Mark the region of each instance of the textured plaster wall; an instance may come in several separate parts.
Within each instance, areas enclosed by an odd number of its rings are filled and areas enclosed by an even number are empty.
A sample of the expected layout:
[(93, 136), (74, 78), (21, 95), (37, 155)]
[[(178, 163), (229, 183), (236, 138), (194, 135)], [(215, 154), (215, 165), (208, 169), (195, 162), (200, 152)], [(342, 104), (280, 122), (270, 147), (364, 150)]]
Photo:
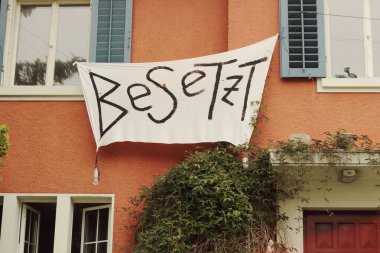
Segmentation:
[[(4, 102), (0, 103), (0, 123), (7, 123), (11, 130), (11, 147), (9, 157), (0, 172), (5, 181), (0, 185), (0, 192), (59, 193), (115, 193), (114, 252), (122, 252), (121, 248), (126, 245), (127, 233), (124, 228), (128, 219), (123, 210), (127, 205), (128, 198), (136, 194), (141, 187), (151, 183), (155, 176), (165, 173), (168, 168), (183, 158), (185, 151), (194, 149), (195, 145), (169, 145), (138, 143), (116, 143), (100, 149), (101, 182), (99, 186), (92, 186), (91, 179), (94, 163), (95, 147), (84, 102)], [(199, 56), (221, 52), (250, 44), (278, 33), (278, 0), (134, 0), (132, 51), (132, 60), (136, 62), (172, 60)], [(316, 80), (280, 80), (279, 75), (279, 46), (277, 43), (269, 72), (263, 99), (265, 107), (260, 116), (254, 140), (264, 145), (270, 140), (286, 139), (292, 133), (308, 133), (313, 137), (319, 137), (325, 131), (343, 127), (350, 131), (360, 134), (368, 134), (376, 140), (380, 140), (380, 94), (317, 94), (316, 89)], [(268, 121), (263, 121), (263, 113), (267, 117)]]

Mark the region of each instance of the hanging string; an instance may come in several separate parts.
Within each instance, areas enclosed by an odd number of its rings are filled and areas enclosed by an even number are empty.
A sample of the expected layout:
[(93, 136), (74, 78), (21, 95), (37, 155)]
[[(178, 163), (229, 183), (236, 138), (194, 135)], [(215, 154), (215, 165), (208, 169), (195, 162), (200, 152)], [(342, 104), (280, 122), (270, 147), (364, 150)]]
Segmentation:
[(100, 176), (100, 172), (98, 164), (98, 148), (96, 151), (95, 164), (95, 168), (93, 174), (93, 185), (98, 185), (99, 183)]

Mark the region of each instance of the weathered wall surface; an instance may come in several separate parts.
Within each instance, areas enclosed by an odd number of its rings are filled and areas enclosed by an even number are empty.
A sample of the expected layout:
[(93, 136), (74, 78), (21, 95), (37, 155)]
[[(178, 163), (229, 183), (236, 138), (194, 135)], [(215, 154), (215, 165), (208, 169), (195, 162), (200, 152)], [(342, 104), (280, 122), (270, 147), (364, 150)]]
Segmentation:
[[(128, 198), (136, 194), (141, 187), (151, 183), (154, 177), (162, 174), (184, 156), (185, 151), (193, 149), (196, 145), (167, 145), (140, 143), (118, 143), (102, 148), (100, 152), (101, 181), (99, 186), (91, 185), (95, 154), (95, 146), (84, 102), (9, 102), (1, 101), (0, 106), (0, 123), (9, 124), (12, 144), (9, 157), (0, 172), (5, 181), (0, 185), (0, 192), (57, 193), (112, 193), (116, 194), (114, 234), (114, 252), (119, 252), (119, 247), (125, 246), (127, 239), (127, 233), (124, 228), (127, 220), (123, 207), (127, 206)], [(253, 43), (278, 33), (278, 0), (134, 0), (132, 52), (132, 61), (137, 62), (171, 60), (201, 56), (225, 51)], [(285, 139), (292, 133), (308, 133), (313, 137), (320, 137), (323, 132), (340, 128), (359, 134), (368, 134), (376, 140), (380, 140), (380, 101), (377, 94), (317, 94), (316, 89), (316, 80), (281, 80), (279, 76), (279, 45), (277, 44), (272, 61), (263, 98), (264, 109), (261, 114), (254, 139), (263, 145), (269, 140)], [(263, 113), (267, 117), (267, 121), (262, 120)]]

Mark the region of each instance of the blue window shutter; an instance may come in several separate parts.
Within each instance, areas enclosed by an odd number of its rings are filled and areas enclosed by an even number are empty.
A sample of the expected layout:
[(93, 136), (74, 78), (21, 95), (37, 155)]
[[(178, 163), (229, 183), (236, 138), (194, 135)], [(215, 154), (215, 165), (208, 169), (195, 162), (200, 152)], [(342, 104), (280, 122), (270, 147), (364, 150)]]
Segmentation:
[(6, 19), (8, 8), (8, 0), (0, 0), (0, 79), (3, 72), (3, 67), (4, 49), (5, 32), (6, 28)]
[(326, 77), (325, 52), (324, 16), (323, 0), (280, 0), (280, 25), (281, 57), (281, 77)]
[(92, 7), (91, 29), (90, 54), (90, 62), (130, 62), (131, 54), (131, 44), (132, 22), (132, 18), (133, 0), (92, 0)]

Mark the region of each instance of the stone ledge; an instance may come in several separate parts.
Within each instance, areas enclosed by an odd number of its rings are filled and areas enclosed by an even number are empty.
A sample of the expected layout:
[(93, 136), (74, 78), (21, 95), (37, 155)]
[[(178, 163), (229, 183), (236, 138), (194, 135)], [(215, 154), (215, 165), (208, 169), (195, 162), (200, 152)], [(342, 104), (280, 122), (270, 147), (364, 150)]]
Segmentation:
[(270, 161), (273, 166), (296, 166), (300, 165), (311, 166), (329, 166), (333, 165), (335, 166), (350, 167), (354, 166), (359, 167), (372, 167), (378, 165), (380, 166), (380, 151), (339, 151), (328, 153), (319, 152), (309, 153), (308, 159), (302, 160), (296, 160), (289, 157), (281, 157), (281, 155), (276, 153), (277, 149), (270, 149)]

